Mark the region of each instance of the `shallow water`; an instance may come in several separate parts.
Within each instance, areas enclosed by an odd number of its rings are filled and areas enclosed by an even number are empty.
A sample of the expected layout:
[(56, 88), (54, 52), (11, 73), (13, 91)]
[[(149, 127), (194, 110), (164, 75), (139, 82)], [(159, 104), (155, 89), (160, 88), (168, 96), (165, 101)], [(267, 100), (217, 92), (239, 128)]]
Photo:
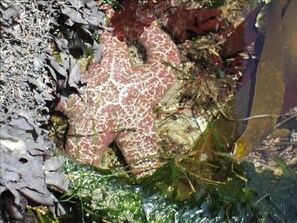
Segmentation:
[[(154, 175), (137, 181), (128, 173), (125, 162), (114, 144), (110, 146), (117, 151), (111, 155), (106, 170), (83, 166), (70, 161), (65, 165), (65, 173), (71, 177), (72, 183), (68, 193), (60, 198), (69, 209), (69, 216), (64, 217), (71, 222), (175, 222), (297, 222), (296, 138), (294, 134), (297, 129), (296, 119), (297, 93), (297, 48), (296, 16), (297, 4), (293, 1), (275, 1), (267, 5), (256, 2), (207, 0), (203, 1), (190, 1), (191, 9), (180, 1), (174, 1), (174, 6), (164, 1), (157, 1), (144, 4), (125, 0), (110, 20), (110, 26), (114, 26), (114, 34), (122, 41), (135, 46), (141, 44), (137, 40), (147, 26), (154, 20), (158, 20), (164, 30), (171, 35), (180, 52), (181, 68), (174, 67), (179, 85), (154, 109), (154, 116), (158, 121), (159, 135), (158, 142), (161, 149), (160, 160), (165, 164), (156, 171)], [(207, 120), (208, 126), (204, 132), (197, 120)], [(145, 65), (146, 57), (142, 47), (138, 52)], [(171, 127), (163, 126), (169, 121)], [(273, 131), (282, 128), (280, 132)]]
[[(162, 147), (167, 164), (136, 186), (118, 178), (99, 176), (103, 183), (89, 190), (87, 185), (92, 185), (92, 180), (87, 184), (78, 183), (80, 176), (73, 172), (77, 176), (73, 187), (86, 192), (73, 192), (75, 196), (82, 200), (84, 205), (89, 205), (105, 219), (114, 222), (257, 222), (293, 222), (297, 220), (297, 181), (295, 172), (296, 160), (294, 153), (296, 142), (290, 135), (297, 129), (294, 109), (297, 105), (294, 95), (297, 91), (296, 84), (297, 74), (294, 61), (297, 54), (295, 49), (297, 34), (293, 28), (297, 19), (292, 11), (297, 10), (295, 1), (274, 2), (268, 5), (242, 2), (232, 3), (226, 1), (218, 7), (212, 8), (203, 7), (198, 9), (187, 10), (184, 4), (174, 7), (159, 1), (143, 5), (124, 1), (122, 10), (116, 12), (110, 23), (115, 26), (115, 35), (128, 42), (138, 38), (143, 26), (155, 19), (159, 20), (178, 45), (183, 66), (177, 72), (184, 88), (177, 90), (179, 107), (173, 108), (170, 99), (163, 106), (171, 109), (163, 110), (162, 105), (159, 109), (160, 126), (163, 118), (177, 120), (182, 117), (187, 120), (185, 113), (190, 109), (195, 118), (203, 117), (211, 123), (202, 137), (193, 140), (192, 151), (182, 152), (183, 148), (177, 146), (181, 141), (171, 141), (171, 157), (166, 156), (166, 140), (162, 139)], [(286, 128), (286, 133), (271, 135), (263, 144), (263, 140), (273, 132), (276, 127)], [(117, 199), (112, 207), (108, 201), (104, 207), (99, 205), (104, 199), (103, 193), (110, 201)], [(291, 119), (282, 126), (276, 124), (286, 118)], [(130, 205), (124, 199), (128, 192), (131, 196)], [(233, 158), (243, 163), (239, 164), (233, 162)], [(195, 2), (196, 6), (203, 3)], [(259, 168), (264, 172), (258, 173)], [(93, 191), (99, 192), (94, 196)], [(167, 15), (167, 20), (162, 20)], [(164, 134), (169, 134), (173, 129)]]

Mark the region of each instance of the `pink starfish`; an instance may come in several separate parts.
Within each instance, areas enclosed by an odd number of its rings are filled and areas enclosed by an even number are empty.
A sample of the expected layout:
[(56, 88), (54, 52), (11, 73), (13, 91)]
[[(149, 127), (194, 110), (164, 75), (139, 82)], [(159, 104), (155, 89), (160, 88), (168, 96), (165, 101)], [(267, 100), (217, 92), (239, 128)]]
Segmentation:
[(104, 33), (100, 38), (105, 45), (101, 62), (92, 64), (88, 72), (82, 73), (82, 78), (87, 81), (87, 87), (84, 95), (80, 97), (76, 95), (71, 95), (67, 102), (60, 103), (60, 108), (70, 119), (70, 125), (68, 141), (66, 146), (66, 150), (81, 162), (96, 166), (100, 166), (100, 161), (103, 151), (107, 148), (109, 144), (115, 140), (131, 170), (135, 174), (140, 177), (146, 174), (152, 174), (158, 164), (158, 149), (156, 143), (156, 129), (152, 112), (153, 108), (175, 81), (175, 74), (173, 68), (163, 63), (165, 61), (174, 66), (179, 66), (179, 56), (177, 48), (168, 35), (165, 33), (153, 23), (150, 27), (146, 28), (139, 39), (146, 49), (148, 60), (144, 65), (138, 66), (134, 65), (131, 61), (126, 43), (120, 41), (109, 33)]

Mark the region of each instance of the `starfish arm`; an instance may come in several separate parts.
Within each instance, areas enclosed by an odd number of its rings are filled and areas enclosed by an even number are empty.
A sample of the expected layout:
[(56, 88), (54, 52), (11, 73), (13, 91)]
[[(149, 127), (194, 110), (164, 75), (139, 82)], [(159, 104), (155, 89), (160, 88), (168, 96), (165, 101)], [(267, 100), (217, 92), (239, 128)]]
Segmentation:
[(139, 102), (143, 106), (148, 106), (150, 109), (158, 103), (166, 93), (175, 81), (176, 77), (174, 70), (170, 67), (165, 66), (164, 64), (158, 61), (156, 61), (149, 64), (144, 65), (135, 69), (135, 73), (140, 75), (141, 81), (138, 81), (139, 89), (137, 93), (138, 94)]
[(88, 70), (82, 74), (82, 78), (87, 81), (87, 88), (96, 88), (97, 86), (104, 85), (112, 80), (116, 80), (117, 83), (122, 83), (124, 84), (130, 81), (130, 76), (126, 74), (130, 74), (132, 65), (130, 60), (129, 55), (128, 48), (125, 42), (121, 42), (118, 38), (114, 36), (110, 33), (106, 31), (101, 36), (101, 41), (104, 45), (104, 49), (102, 54), (102, 58), (99, 63), (93, 62), (90, 65)]
[(132, 172), (138, 179), (146, 175), (150, 175), (154, 173), (156, 169), (159, 165), (158, 151), (156, 143), (156, 132), (128, 131), (123, 131), (116, 137), (116, 142), (122, 153)]
[(133, 68), (136, 83), (141, 83), (144, 88), (140, 85), (140, 89), (139, 94), (141, 94), (140, 99), (150, 99), (150, 105), (153, 106), (161, 99), (176, 79), (175, 70), (166, 63), (168, 63), (178, 68), (180, 63), (178, 50), (176, 46), (168, 34), (163, 31), (154, 23), (152, 25), (146, 28), (140, 38), (140, 40), (146, 49), (147, 54), (148, 58), (147, 63), (142, 66), (136, 67)]
[(165, 61), (175, 66), (178, 66), (180, 62), (179, 55), (177, 47), (174, 43), (169, 35), (163, 31), (154, 23), (152, 23), (149, 27), (145, 28), (145, 29), (143, 33), (140, 37), (140, 41), (144, 46), (145, 47), (148, 59), (148, 63), (150, 63), (154, 61), (158, 61), (163, 63)]
[(81, 134), (75, 130), (75, 125), (72, 125), (69, 131), (68, 142), (66, 146), (66, 151), (74, 158), (80, 162), (86, 164), (94, 166), (99, 167), (102, 157), (103, 152), (114, 139), (117, 134), (115, 133), (96, 133), (88, 134), (85, 132)]
[[(79, 161), (83, 163), (98, 166), (100, 162), (104, 149), (113, 141), (117, 134), (117, 133), (111, 131), (112, 127), (111, 121), (106, 121), (102, 123), (97, 121), (96, 112), (101, 109), (95, 109), (94, 104), (95, 93), (92, 89), (87, 89), (85, 93), (82, 97), (75, 95), (70, 96), (67, 102), (60, 102), (60, 111), (64, 112), (68, 117), (70, 126), (67, 135), (67, 139), (65, 147), (66, 152)], [(105, 117), (104, 114), (100, 116)]]

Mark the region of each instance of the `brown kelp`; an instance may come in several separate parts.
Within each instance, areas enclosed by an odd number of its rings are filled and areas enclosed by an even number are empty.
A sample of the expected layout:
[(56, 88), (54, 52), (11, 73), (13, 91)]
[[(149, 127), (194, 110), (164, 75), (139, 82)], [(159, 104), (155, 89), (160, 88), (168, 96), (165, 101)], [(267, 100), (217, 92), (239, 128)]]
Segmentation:
[(291, 1), (289, 6), (285, 14), (282, 22), (283, 32), (283, 48), (284, 64), (285, 82), (286, 86), (285, 97), (282, 113), (285, 113), (293, 107), (297, 105), (297, 29), (296, 31), (297, 16), (296, 12), (297, 6), (297, 1)]
[(250, 150), (266, 138), (272, 131), (277, 122), (282, 106), (284, 93), (285, 89), (284, 78), (283, 50), (282, 39), (282, 19), (281, 17), (284, 1), (274, 1), (271, 6), (266, 26), (266, 35), (262, 51), (256, 73), (256, 80), (254, 90), (254, 95), (250, 114), (250, 118), (244, 131), (237, 141), (236, 141), (233, 155), (235, 160), (241, 161)]
[[(234, 145), (233, 158), (240, 163), (244, 158), (253, 148), (264, 140), (274, 129), (282, 111), (286, 87), (296, 78), (296, 74), (297, 58), (297, 31), (295, 31), (296, 16), (297, 1), (274, 1), (270, 3), (269, 8), (266, 25), (266, 33), (262, 50), (257, 67), (253, 78), (246, 83), (239, 91), (231, 105), (229, 111), (222, 112), (222, 114), (217, 120), (213, 121), (203, 135), (198, 139), (193, 147), (192, 155), (196, 156), (195, 160), (201, 160), (201, 154), (207, 154), (211, 161), (213, 154), (219, 152), (229, 152)], [(256, 61), (250, 59), (250, 65), (247, 66), (245, 73), (250, 73), (254, 68)], [(201, 172), (201, 168), (190, 162), (190, 169), (196, 173)], [(292, 103), (288, 106), (293, 107)], [(242, 109), (246, 111), (238, 111)]]

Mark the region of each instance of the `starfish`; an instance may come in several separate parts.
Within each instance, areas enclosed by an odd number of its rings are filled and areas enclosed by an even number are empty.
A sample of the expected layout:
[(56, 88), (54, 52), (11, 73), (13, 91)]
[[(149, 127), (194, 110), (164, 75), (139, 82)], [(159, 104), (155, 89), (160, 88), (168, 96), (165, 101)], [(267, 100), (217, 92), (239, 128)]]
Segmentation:
[[(59, 106), (59, 110), (64, 112), (70, 119), (70, 127), (68, 133), (68, 138), (66, 144), (66, 151), (68, 152), (81, 162), (95, 166), (99, 166), (103, 151), (114, 141), (120, 149), (131, 171), (138, 177), (153, 173), (159, 164), (158, 149), (156, 142), (156, 127), (154, 121), (152, 109), (165, 94), (175, 81), (175, 71), (172, 66), (178, 67), (180, 62), (179, 59), (178, 49), (169, 36), (158, 27), (155, 22), (153, 23), (145, 29), (139, 40), (145, 48), (148, 59), (144, 65), (136, 65), (132, 63), (126, 43), (120, 41), (110, 33), (106, 32), (102, 34), (101, 39), (105, 46), (100, 63), (92, 63), (87, 72), (82, 73), (82, 78), (87, 81), (87, 86), (85, 92), (82, 96), (75, 95), (71, 95), (66, 102), (62, 102)], [(165, 61), (173, 66), (165, 65)]]

